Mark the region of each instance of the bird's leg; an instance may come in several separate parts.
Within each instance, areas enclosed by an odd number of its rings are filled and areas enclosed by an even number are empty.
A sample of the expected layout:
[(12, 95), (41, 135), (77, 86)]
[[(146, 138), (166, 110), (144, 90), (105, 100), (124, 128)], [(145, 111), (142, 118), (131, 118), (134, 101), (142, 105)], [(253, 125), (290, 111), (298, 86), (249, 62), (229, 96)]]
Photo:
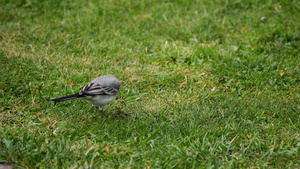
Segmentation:
[(107, 117), (108, 117), (106, 113), (105, 115), (105, 112), (103, 110), (103, 106), (99, 106), (99, 110), (102, 114), (103, 113), (104, 116)]
[(99, 106), (99, 111), (102, 112), (103, 112), (103, 107), (101, 106)]

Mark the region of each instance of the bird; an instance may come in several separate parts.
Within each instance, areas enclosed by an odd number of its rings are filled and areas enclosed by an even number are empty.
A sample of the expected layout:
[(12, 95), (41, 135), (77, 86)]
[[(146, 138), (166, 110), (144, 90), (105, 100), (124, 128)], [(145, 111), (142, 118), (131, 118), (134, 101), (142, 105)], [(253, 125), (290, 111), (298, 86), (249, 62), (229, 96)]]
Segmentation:
[(52, 99), (55, 103), (80, 98), (82, 98), (88, 101), (94, 105), (94, 106), (99, 107), (99, 111), (101, 112), (103, 111), (103, 107), (113, 101), (119, 95), (120, 91), (121, 85), (119, 81), (115, 76), (110, 74), (110, 75), (101, 76), (93, 80), (85, 86), (83, 88), (80, 92), (72, 95)]

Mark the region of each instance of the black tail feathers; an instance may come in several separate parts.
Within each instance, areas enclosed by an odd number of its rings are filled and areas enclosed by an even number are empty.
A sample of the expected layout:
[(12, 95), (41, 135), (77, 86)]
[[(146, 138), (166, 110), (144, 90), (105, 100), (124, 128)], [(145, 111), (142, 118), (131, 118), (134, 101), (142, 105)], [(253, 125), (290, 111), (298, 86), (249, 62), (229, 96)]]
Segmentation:
[(55, 103), (60, 102), (70, 100), (76, 99), (82, 97), (81, 94), (80, 96), (78, 92), (77, 94), (75, 94), (67, 96), (56, 98), (51, 100), (54, 101)]

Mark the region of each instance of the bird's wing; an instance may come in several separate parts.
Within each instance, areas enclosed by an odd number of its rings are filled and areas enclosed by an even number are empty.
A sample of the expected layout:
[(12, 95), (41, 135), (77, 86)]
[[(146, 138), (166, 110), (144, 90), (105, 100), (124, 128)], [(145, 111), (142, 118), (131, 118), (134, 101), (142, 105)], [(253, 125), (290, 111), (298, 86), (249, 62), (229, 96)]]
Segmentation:
[(90, 83), (84, 87), (81, 91), (80, 94), (87, 95), (113, 95), (117, 94), (117, 90), (112, 87), (106, 86), (102, 86), (99, 84), (94, 85), (94, 83)]

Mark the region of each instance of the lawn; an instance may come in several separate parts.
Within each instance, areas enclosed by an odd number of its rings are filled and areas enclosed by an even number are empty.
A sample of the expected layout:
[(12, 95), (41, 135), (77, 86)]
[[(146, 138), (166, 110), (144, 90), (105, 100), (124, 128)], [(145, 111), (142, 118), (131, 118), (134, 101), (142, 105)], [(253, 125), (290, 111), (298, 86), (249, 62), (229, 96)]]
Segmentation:
[[(292, 0), (139, 0), (1, 0), (0, 6), (0, 163), (15, 164), (22, 168), (300, 168), (300, 51), (300, 1)], [(54, 104), (50, 99), (78, 92), (89, 82), (96, 77), (112, 73), (119, 78), (122, 87), (120, 96), (112, 103), (104, 107), (104, 113), (100, 112), (89, 103), (80, 99)]]

